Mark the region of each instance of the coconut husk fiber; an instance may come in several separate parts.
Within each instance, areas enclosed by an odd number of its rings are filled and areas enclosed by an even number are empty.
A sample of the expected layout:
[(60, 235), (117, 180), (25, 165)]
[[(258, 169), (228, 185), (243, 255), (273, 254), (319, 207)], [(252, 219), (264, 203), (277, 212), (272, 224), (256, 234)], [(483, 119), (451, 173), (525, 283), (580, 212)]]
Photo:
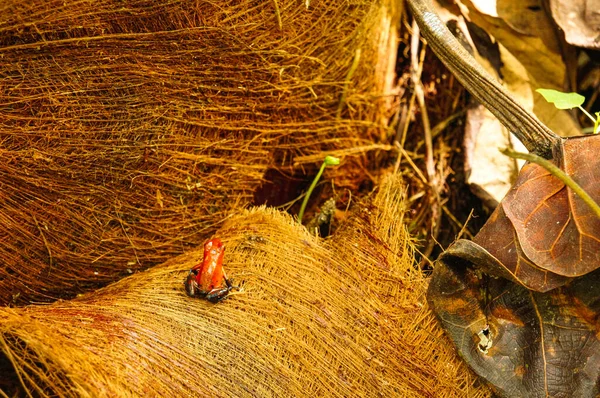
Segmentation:
[(460, 361), (426, 305), (425, 293), (428, 279), (414, 266), (413, 245), (403, 223), (405, 189), (397, 178), (392, 178), (369, 200), (358, 204), (350, 217), (331, 239), (316, 238), (287, 215), (268, 208), (255, 208), (229, 220), (217, 233), (227, 247), (224, 263), (229, 276), (242, 288), (218, 304), (185, 295), (183, 284), (187, 271), (203, 257), (200, 248), (76, 299), (56, 302), (50, 305), (0, 309), (0, 366), (7, 377), (2, 386), (5, 395), (30, 393), (39, 396), (69, 397), (180, 396), (292, 397), (297, 396), (339, 397), (361, 396), (436, 397), (484, 397), (491, 396)]
[(15, 305), (66, 298), (159, 263), (198, 245), (227, 217), (253, 201), (253, 193), (262, 185), (266, 170), (282, 170), (311, 155), (340, 154), (376, 143), (384, 133), (385, 93), (389, 86), (396, 44), (397, 2), (389, 0), (319, 1), (306, 2), (294, 0), (259, 1), (135, 0), (96, 0), (80, 2), (4, 0), (0, 6), (0, 186), (0, 305)]

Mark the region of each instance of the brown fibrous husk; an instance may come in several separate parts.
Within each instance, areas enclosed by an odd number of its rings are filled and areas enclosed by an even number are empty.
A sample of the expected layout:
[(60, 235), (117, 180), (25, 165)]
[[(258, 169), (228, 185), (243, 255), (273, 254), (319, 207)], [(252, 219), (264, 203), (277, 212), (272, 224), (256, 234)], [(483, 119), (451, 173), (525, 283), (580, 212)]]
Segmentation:
[(325, 240), (312, 235), (290, 217), (268, 208), (255, 208), (231, 219), (216, 233), (226, 244), (225, 268), (240, 289), (218, 304), (186, 296), (182, 283), (188, 270), (203, 257), (200, 248), (79, 298), (50, 305), (0, 309), (0, 368), (8, 375), (3, 390), (8, 394), (29, 392), (39, 396), (191, 396), (320, 396), (482, 397), (490, 395), (462, 365), (425, 304), (426, 278), (414, 265), (413, 246), (404, 222), (404, 188), (398, 178), (391, 178), (371, 200), (362, 202), (332, 238)]
[[(7, 0), (0, 7), (0, 133), (2, 157), (0, 168), (0, 304), (21, 304), (69, 297), (164, 261), (202, 242), (221, 222), (243, 206), (249, 205), (267, 170), (291, 168), (296, 157), (327, 153), (334, 154), (371, 145), (385, 136), (385, 112), (393, 65), (398, 4), (389, 0), (343, 2), (311, 0), (310, 5), (298, 0), (234, 1), (151, 0), (68, 2), (60, 0), (33, 2)], [(359, 60), (355, 72), (350, 74), (354, 60)], [(358, 160), (365, 167), (366, 157)]]

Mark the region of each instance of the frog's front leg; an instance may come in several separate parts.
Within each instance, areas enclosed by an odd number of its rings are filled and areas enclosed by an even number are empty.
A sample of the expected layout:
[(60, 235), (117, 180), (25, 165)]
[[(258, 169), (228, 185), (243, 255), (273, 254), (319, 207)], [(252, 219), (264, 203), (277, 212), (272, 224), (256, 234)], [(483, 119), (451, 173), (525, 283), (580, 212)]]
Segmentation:
[(193, 297), (196, 295), (198, 289), (198, 285), (196, 281), (196, 276), (197, 278), (198, 271), (193, 269), (189, 271), (188, 275), (184, 284), (185, 288), (185, 290), (188, 296)]

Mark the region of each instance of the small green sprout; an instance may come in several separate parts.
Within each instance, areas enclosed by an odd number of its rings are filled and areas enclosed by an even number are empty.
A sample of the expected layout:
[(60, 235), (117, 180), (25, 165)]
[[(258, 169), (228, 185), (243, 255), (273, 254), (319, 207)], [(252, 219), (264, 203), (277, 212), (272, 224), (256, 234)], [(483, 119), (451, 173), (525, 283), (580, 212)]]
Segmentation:
[(322, 165), (319, 171), (313, 180), (313, 181), (306, 193), (299, 212), (298, 217), (299, 222), (302, 223), (303, 216), (309, 199), (311, 195), (326, 167), (329, 166), (339, 165), (340, 161), (339, 158), (327, 155), (329, 156), (326, 156)]
[(564, 93), (556, 90), (548, 89), (538, 89), (535, 91), (543, 96), (546, 101), (554, 104), (557, 109), (569, 109), (578, 108), (589, 118), (594, 122), (594, 134), (598, 134), (598, 127), (600, 123), (600, 112), (595, 112), (596, 118), (595, 118), (587, 111), (582, 106), (585, 100), (585, 97), (577, 93), (572, 92), (570, 93)]

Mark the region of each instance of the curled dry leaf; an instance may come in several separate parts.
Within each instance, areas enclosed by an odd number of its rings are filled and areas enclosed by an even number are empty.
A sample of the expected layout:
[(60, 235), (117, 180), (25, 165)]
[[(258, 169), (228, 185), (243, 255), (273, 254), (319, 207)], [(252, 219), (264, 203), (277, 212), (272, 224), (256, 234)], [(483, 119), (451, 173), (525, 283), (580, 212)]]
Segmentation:
[(551, 21), (546, 15), (542, 7), (536, 7), (529, 1), (506, 1), (495, 4), (499, 16), (495, 17), (477, 11), (477, 5), (471, 6), (469, 1), (464, 1), (469, 7), (469, 17), (471, 21), (489, 34), (499, 45), (502, 64), (503, 83), (516, 98), (522, 106), (531, 111), (553, 131), (564, 137), (581, 135), (581, 129), (578, 123), (569, 112), (557, 108), (543, 99), (535, 90), (541, 87), (547, 87), (559, 90), (564, 90), (569, 87), (566, 82), (573, 80), (572, 74), (574, 54), (572, 48), (561, 43)]
[[(514, 186), (472, 242), (458, 240), (445, 254), (462, 258), (491, 274), (510, 279), (530, 289), (545, 292), (565, 284), (572, 278), (587, 274), (600, 266), (600, 221), (588, 206), (559, 180), (537, 164), (527, 164), (521, 171)], [(600, 136), (586, 136), (563, 140), (561, 146), (555, 150), (555, 162), (594, 198), (600, 198), (600, 186), (596, 183), (600, 178), (600, 158), (596, 155), (600, 150)]]
[[(598, 315), (600, 308), (600, 220), (586, 203), (566, 187), (564, 183), (537, 164), (525, 164), (514, 186), (473, 241), (458, 240), (438, 259), (428, 293), (429, 302), (461, 354), (474, 370), (492, 384), (501, 396), (596, 396), (599, 392), (600, 349)], [(564, 139), (554, 150), (554, 161), (594, 199), (600, 198), (600, 187), (597, 182), (600, 178), (600, 135)]]
[(447, 257), (445, 262), (439, 262), (434, 273), (429, 292), (429, 302), (441, 320), (444, 328), (456, 345), (462, 357), (477, 373), (491, 384), (498, 395), (505, 397), (593, 397), (599, 393), (598, 381), (600, 376), (600, 342), (598, 338), (597, 314), (600, 310), (600, 302), (595, 293), (600, 282), (600, 275), (598, 271), (569, 285), (547, 293), (534, 292), (502, 278), (487, 278), (471, 268), (463, 268), (457, 258)]

